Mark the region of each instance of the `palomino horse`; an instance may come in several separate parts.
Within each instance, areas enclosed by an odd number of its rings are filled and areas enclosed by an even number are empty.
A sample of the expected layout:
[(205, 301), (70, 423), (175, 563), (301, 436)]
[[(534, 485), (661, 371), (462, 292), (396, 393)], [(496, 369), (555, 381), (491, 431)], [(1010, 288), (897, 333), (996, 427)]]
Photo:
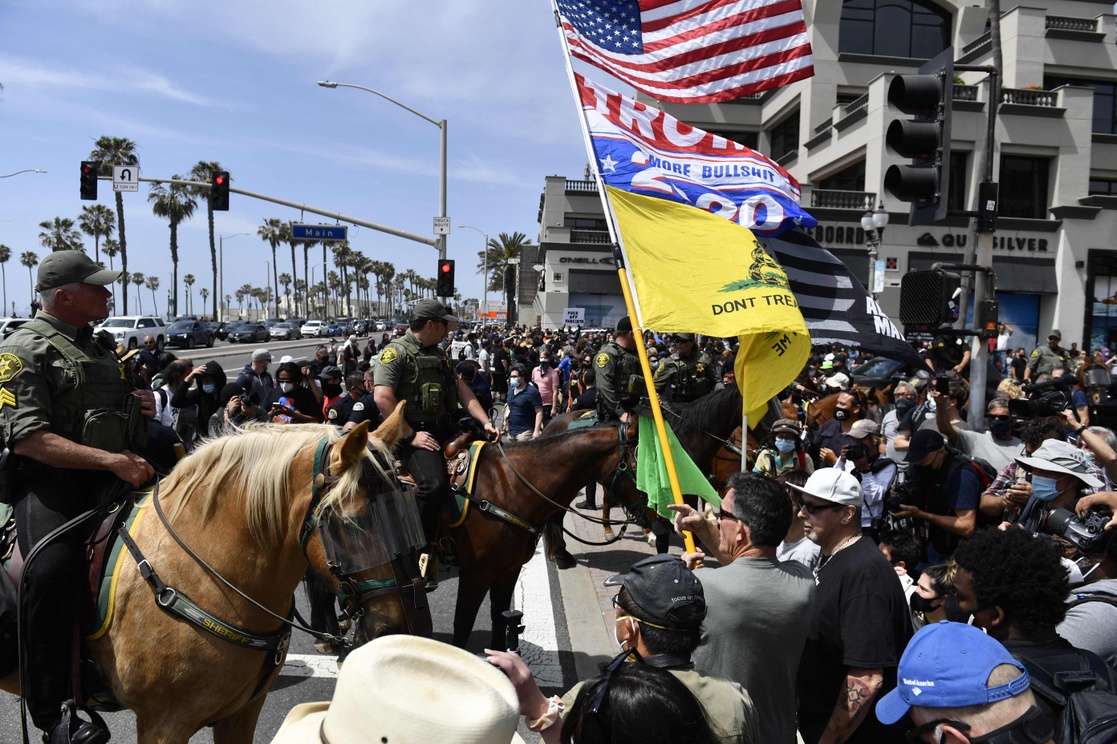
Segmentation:
[(464, 647), (470, 636), (476, 616), (486, 593), (490, 594), (492, 625), (491, 648), (503, 648), (506, 622), (502, 614), (508, 608), (521, 567), (532, 558), (538, 538), (550, 516), (569, 505), (579, 491), (592, 481), (617, 482), (618, 497), (643, 517), (645, 502), (632, 480), (622, 474), (633, 467), (636, 425), (594, 426), (532, 441), (505, 445), (485, 444), (477, 454), (476, 476), (471, 507), (465, 519), (450, 531), (460, 569), (453, 638), (454, 645)]
[[(214, 744), (250, 744), (265, 697), (277, 676), (286, 652), (285, 625), (275, 617), (291, 617), (296, 589), (309, 564), (339, 588), (338, 578), (330, 574), (326, 554), (332, 548), (325, 528), (315, 529), (319, 520), (335, 521), (370, 510), (370, 500), (394, 493), (395, 479), (377, 458), (389, 463), (388, 449), (399, 439), (399, 409), (375, 432), (371, 447), (366, 423), (343, 436), (329, 425), (257, 426), (209, 442), (179, 463), (154, 494), (175, 534), (217, 573), (259, 605), (255, 606), (218, 581), (182, 548), (152, 508), (145, 509), (135, 524), (134, 542), (163, 582), (224, 623), (222, 636), (161, 610), (132, 557), (125, 555), (114, 593), (115, 612), (109, 630), (88, 645), (116, 703), (136, 712), (138, 744), (185, 744), (201, 727), (212, 726)], [(415, 596), (359, 591), (359, 584), (391, 584), (392, 567), (341, 577), (369, 610), (360, 620), (365, 636), (407, 630), (403, 602), (414, 602)], [(269, 649), (252, 648), (229, 641), (231, 633), (282, 638)], [(18, 673), (0, 681), (0, 688), (17, 695), (19, 691)], [(160, 604), (175, 598), (161, 593)]]

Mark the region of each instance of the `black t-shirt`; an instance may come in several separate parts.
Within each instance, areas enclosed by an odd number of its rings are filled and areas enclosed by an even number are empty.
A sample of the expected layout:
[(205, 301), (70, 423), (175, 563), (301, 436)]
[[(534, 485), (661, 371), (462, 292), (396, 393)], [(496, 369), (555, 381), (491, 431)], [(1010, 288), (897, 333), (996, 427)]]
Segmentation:
[(490, 373), (499, 376), (507, 376), (510, 364), (509, 355), (506, 349), (502, 347), (498, 347), (491, 352), (490, 367)]
[(1015, 356), (1011, 359), (1010, 364), (1013, 378), (1023, 381), (1024, 375), (1027, 365), (1027, 358), (1023, 358)]
[[(871, 705), (896, 686), (896, 670), (901, 655), (912, 634), (910, 614), (899, 579), (891, 565), (870, 539), (863, 538), (838, 552), (819, 570), (819, 582), (814, 603), (814, 619), (802, 655), (797, 679), (800, 727), (805, 742), (817, 741), (823, 732), (840, 695), (844, 695), (846, 675), (850, 668), (883, 669), (884, 683)], [(870, 744), (903, 740), (904, 722), (892, 727), (884, 727), (871, 710), (848, 741)]]
[[(285, 393), (278, 387), (269, 393), (267, 409), (276, 404), (285, 405), (305, 415), (312, 416), (316, 422), (321, 422), (321, 407), (314, 395), (306, 388), (297, 385), (290, 393)], [(286, 416), (276, 416), (271, 419), (277, 423), (291, 423)]]
[(571, 407), (571, 411), (594, 410), (596, 406), (597, 391), (597, 387), (591, 387), (575, 398)]

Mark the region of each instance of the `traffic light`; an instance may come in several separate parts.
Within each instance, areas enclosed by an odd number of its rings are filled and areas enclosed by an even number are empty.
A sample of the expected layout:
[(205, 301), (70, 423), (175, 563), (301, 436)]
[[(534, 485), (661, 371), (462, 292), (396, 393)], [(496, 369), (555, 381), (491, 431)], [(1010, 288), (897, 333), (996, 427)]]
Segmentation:
[(436, 281), (436, 296), (444, 298), (454, 297), (455, 292), (455, 281), (454, 276), (455, 264), (454, 260), (443, 259), (438, 261), (438, 265)]
[(215, 211), (229, 211), (229, 173), (225, 171), (220, 171), (213, 174), (211, 178), (211, 197), (212, 209)]
[(80, 198), (83, 200), (97, 200), (98, 176), (101, 164), (100, 161), (81, 161), (80, 188)]
[(884, 180), (884, 188), (898, 199), (912, 203), (909, 225), (931, 224), (947, 217), (953, 88), (953, 47), (949, 48), (919, 69), (919, 74), (897, 76), (892, 79), (888, 91), (888, 103), (904, 113), (914, 115), (914, 119), (895, 119), (888, 125), (885, 144), (895, 153), (912, 159), (909, 165), (893, 165), (888, 168)]
[(960, 285), (960, 275), (941, 269), (911, 271), (902, 277), (901, 284), (900, 309), (900, 319), (907, 332), (920, 331), (932, 331), (944, 324), (951, 324), (957, 319), (958, 301), (957, 295)]

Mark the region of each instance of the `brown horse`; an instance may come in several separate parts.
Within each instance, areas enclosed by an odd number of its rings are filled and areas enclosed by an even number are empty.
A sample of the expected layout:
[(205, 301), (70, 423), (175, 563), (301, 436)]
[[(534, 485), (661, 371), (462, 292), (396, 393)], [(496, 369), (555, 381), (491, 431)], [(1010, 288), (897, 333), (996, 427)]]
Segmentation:
[(536, 543), (550, 516), (569, 505), (579, 491), (593, 481), (615, 483), (619, 498), (642, 516), (646, 502), (625, 473), (633, 468), (636, 424), (586, 428), (521, 443), (483, 446), (478, 454), (474, 498), (483, 499), (511, 514), (509, 519), (499, 517), (497, 510), (480, 508), (473, 502), (465, 520), (450, 533), (461, 570), (454, 621), (453, 644), (464, 647), (470, 637), (476, 615), (487, 592), (490, 596), (492, 623), (491, 648), (502, 648), (506, 623), (501, 613), (508, 609), (520, 570), (534, 555)]
[[(250, 744), (266, 694), (277, 676), (287, 649), (280, 618), (292, 612), (296, 589), (309, 564), (339, 588), (326, 559), (325, 530), (313, 529), (318, 519), (355, 517), (370, 509), (370, 492), (381, 498), (395, 489), (395, 479), (380, 462), (399, 438), (399, 409), (375, 433), (370, 450), (367, 426), (363, 424), (343, 437), (329, 425), (257, 426), (207, 443), (181, 462), (154, 494), (175, 534), (222, 577), (259, 605), (255, 606), (220, 583), (177, 544), (161, 519), (148, 507), (135, 522), (134, 542), (162, 581), (232, 628), (248, 635), (281, 637), (269, 651), (240, 645), (162, 610), (132, 557), (126, 554), (115, 585), (113, 617), (107, 631), (86, 642), (118, 706), (136, 712), (138, 744), (185, 744), (201, 727), (212, 726), (214, 744)], [(407, 629), (401, 594), (363, 592), (363, 633), (368, 636)], [(381, 567), (344, 577), (351, 587), (363, 582), (391, 583), (392, 567)], [(18, 674), (0, 680), (0, 689), (19, 694)]]
[[(831, 394), (816, 400), (809, 401), (807, 405), (807, 428), (812, 431), (833, 418), (838, 399), (842, 392)], [(888, 396), (891, 390), (891, 385), (881, 391), (874, 387), (866, 388), (856, 388), (864, 397), (865, 418), (872, 420), (879, 425), (888, 406)]]

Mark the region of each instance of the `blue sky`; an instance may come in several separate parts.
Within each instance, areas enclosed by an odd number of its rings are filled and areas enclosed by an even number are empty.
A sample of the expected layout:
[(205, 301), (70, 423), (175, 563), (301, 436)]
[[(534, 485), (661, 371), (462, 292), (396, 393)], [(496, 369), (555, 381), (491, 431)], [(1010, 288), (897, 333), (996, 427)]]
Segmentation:
[[(29, 167), (49, 171), (0, 179), (0, 242), (14, 251), (7, 267), (7, 315), (14, 300), (19, 314), (26, 315), (31, 294), (26, 270), (17, 259), (27, 249), (46, 256), (38, 240), (39, 221), (80, 215), (79, 165), (100, 135), (126, 137), (137, 143), (143, 177), (166, 177), (187, 171), (199, 160), (217, 160), (231, 172), (234, 185), (429, 236), (438, 207), (438, 128), (368, 92), (317, 87), (316, 80), (327, 79), (375, 88), (432, 118), (448, 120), (448, 212), (453, 224), (447, 256), (458, 261), (457, 284), (463, 297), (481, 297), (481, 276), (474, 271), (483, 237), (457, 225), (470, 224), (490, 233), (521, 231), (538, 240), (537, 209), (545, 175), (581, 176), (586, 158), (549, 3), (544, 0), (383, 0), (186, 2), (166, 0), (6, 0), (0, 4), (0, 84), (0, 175)], [(246, 283), (264, 287), (270, 248), (254, 234), (265, 218), (300, 221), (298, 211), (233, 194), (229, 212), (215, 214), (218, 234), (251, 233), (225, 241), (225, 294)], [(145, 183), (139, 193), (124, 194), (130, 270), (159, 275), (158, 308), (164, 313), (171, 270), (168, 223), (151, 213)], [(350, 244), (367, 256), (433, 277), (438, 253), (431, 247), (367, 229), (350, 227)], [(205, 214), (203, 207), (179, 229), (180, 275), (198, 276), (195, 292), (211, 277)], [(111, 183), (100, 182), (99, 203), (113, 206)], [(279, 270), (290, 272), (290, 249), (280, 246)], [(144, 311), (151, 312), (151, 292), (144, 290)]]

